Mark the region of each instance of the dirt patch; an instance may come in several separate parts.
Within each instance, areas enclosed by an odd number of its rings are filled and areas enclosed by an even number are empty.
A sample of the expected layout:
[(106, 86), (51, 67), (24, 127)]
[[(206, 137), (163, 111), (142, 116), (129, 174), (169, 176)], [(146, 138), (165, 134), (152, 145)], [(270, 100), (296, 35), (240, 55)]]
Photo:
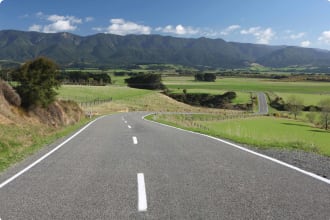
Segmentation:
[(75, 123), (79, 121), (84, 117), (84, 113), (81, 109), (77, 103), (70, 101), (57, 101), (51, 104), (46, 108), (37, 107), (30, 110), (28, 113), (30, 116), (35, 117), (40, 121), (40, 123), (46, 124), (50, 126), (58, 127), (75, 124)]

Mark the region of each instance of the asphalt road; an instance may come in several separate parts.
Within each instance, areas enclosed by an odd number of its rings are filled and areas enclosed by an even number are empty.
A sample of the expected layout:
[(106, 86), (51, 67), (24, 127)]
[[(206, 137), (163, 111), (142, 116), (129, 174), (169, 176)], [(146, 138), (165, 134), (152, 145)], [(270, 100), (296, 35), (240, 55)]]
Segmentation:
[[(36, 155), (11, 168), (0, 176), (0, 216), (1, 220), (18, 219), (218, 219), (297, 219), (330, 220), (330, 181), (311, 176), (278, 163), (211, 138), (145, 121), (141, 117), (144, 113), (124, 113), (100, 118), (76, 136), (21, 175), (9, 182), (4, 181), (37, 159), (41, 155)], [(42, 151), (49, 151), (58, 145), (54, 145)]]
[(268, 114), (268, 109), (267, 98), (265, 94), (266, 93), (259, 92), (258, 95), (258, 104), (259, 110), (258, 114)]

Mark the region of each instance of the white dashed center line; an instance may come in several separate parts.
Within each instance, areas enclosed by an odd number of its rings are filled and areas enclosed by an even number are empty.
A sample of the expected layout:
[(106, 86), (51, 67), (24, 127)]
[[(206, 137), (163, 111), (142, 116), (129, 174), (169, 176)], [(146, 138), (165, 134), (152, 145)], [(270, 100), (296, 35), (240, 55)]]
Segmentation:
[(128, 127), (130, 130), (132, 128), (129, 124)]
[(132, 137), (133, 141), (134, 144), (138, 144), (138, 142), (137, 137), (134, 136)]
[(145, 184), (144, 175), (143, 173), (139, 173), (137, 174), (138, 188), (138, 210), (139, 212), (143, 212), (147, 211), (147, 200)]

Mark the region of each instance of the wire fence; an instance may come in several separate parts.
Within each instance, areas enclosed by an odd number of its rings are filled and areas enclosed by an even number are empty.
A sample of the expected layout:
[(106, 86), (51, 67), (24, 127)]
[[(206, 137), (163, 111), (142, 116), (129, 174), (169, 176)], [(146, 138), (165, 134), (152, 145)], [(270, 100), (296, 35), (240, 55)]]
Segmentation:
[(84, 108), (85, 107), (90, 107), (102, 104), (111, 102), (112, 100), (112, 98), (108, 98), (110, 99), (95, 99), (91, 101), (78, 102), (79, 105)]

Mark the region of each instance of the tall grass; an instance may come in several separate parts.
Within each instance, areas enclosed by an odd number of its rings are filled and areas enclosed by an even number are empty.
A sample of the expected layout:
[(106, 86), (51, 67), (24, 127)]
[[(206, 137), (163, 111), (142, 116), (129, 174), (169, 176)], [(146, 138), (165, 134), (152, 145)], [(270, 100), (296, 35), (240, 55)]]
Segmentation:
[(69, 126), (61, 129), (56, 128), (47, 126), (39, 123), (30, 123), (14, 124), (4, 125), (0, 124), (0, 172), (4, 170), (12, 164), (20, 161), (29, 155), (33, 155), (32, 154), (46, 145), (52, 143), (57, 139), (65, 136), (76, 130), (80, 127), (89, 121), (85, 119), (74, 125)]

